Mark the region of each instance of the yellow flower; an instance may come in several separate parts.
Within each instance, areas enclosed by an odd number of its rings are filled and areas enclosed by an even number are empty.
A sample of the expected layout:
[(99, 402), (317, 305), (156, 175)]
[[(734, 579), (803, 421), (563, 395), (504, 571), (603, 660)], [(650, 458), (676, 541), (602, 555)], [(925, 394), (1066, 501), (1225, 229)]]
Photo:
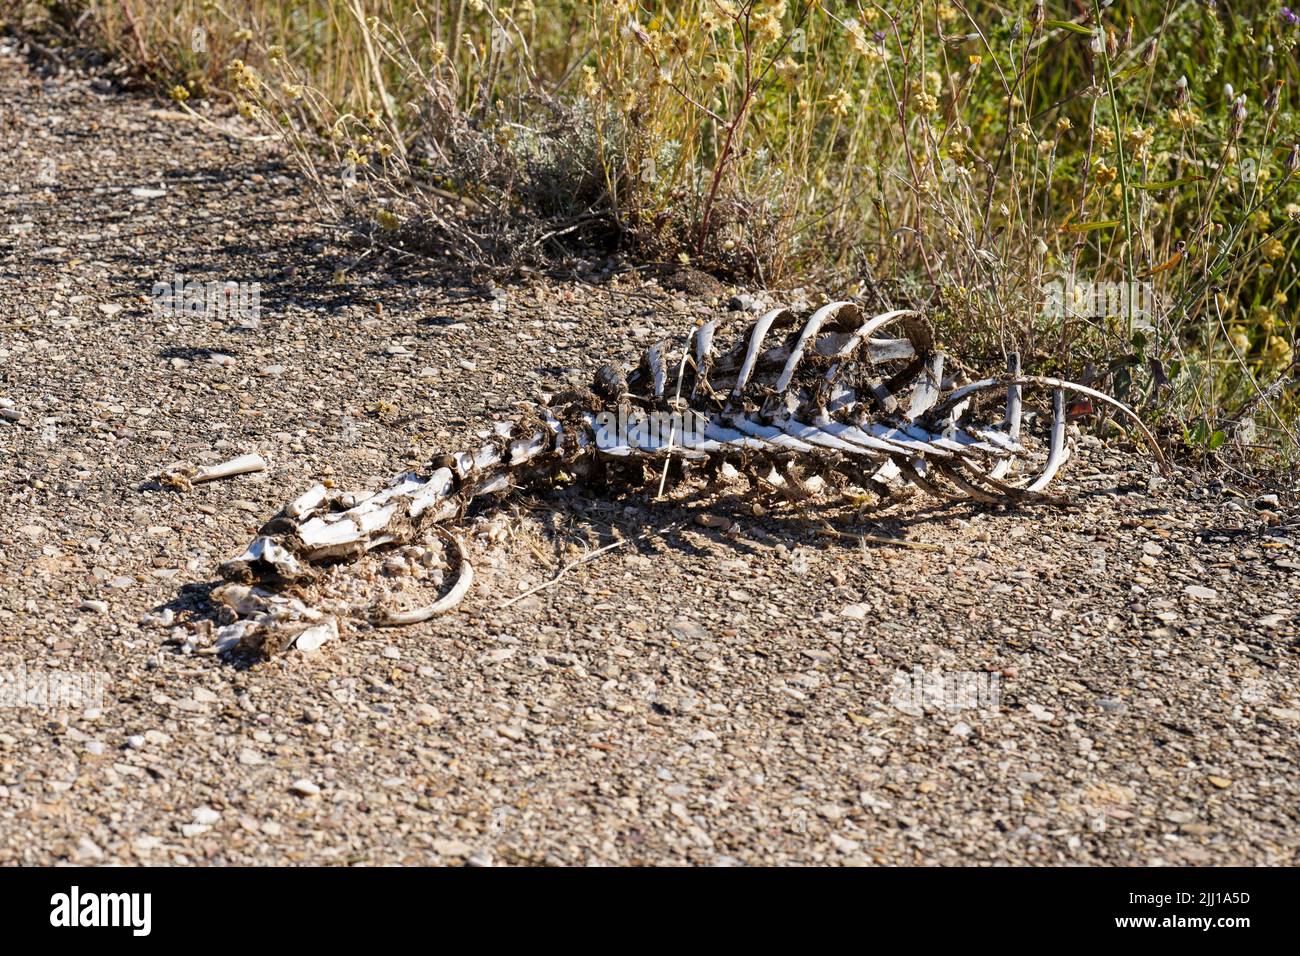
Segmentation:
[(1153, 129), (1138, 126), (1130, 129), (1126, 133), (1126, 143), (1133, 149), (1138, 149), (1150, 144), (1154, 136)]
[(767, 12), (754, 17), (752, 21), (752, 28), (753, 34), (760, 44), (767, 44), (774, 43), (782, 37), (784, 32), (778, 17), (772, 12)]
[(228, 68), (228, 73), (232, 81), (238, 89), (254, 92), (258, 89), (260, 82), (256, 72), (241, 60), (235, 58)]
[(1229, 338), (1237, 353), (1244, 356), (1250, 352), (1251, 343), (1248, 335), (1242, 327), (1234, 325), (1229, 332)]
[(928, 92), (918, 91), (913, 97), (913, 103), (918, 112), (927, 115), (933, 113), (938, 109), (939, 103), (937, 98)]
[(391, 231), (397, 229), (400, 223), (398, 218), (394, 213), (386, 209), (380, 211), (377, 216), (377, 221), (381, 228)]
[(1154, 136), (1153, 129), (1137, 127), (1126, 131), (1126, 143), (1135, 159), (1139, 161), (1146, 161), (1150, 155), (1150, 149)]
[(1109, 127), (1103, 126), (1095, 128), (1094, 135), (1098, 147), (1103, 150), (1108, 150), (1115, 144), (1114, 133)]
[(1272, 261), (1282, 258), (1286, 254), (1285, 245), (1280, 239), (1273, 237), (1264, 242), (1261, 248), (1261, 251), (1265, 258)]
[(237, 105), (237, 110), (240, 115), (247, 119), (252, 119), (259, 115), (259, 110), (257, 106), (247, 101), (240, 100)]
[(798, 76), (802, 68), (800, 64), (793, 60), (791, 57), (787, 56), (775, 64), (775, 70), (780, 78), (788, 80), (792, 79)]
[(830, 94), (827, 99), (832, 114), (839, 116), (847, 115), (852, 105), (852, 96), (847, 90), (841, 89)]
[(861, 55), (870, 58), (876, 51), (875, 46), (869, 42), (862, 27), (856, 23), (848, 23), (846, 27), (851, 48)]
[(1292, 360), (1292, 349), (1290, 344), (1284, 339), (1276, 335), (1269, 335), (1264, 352), (1265, 358), (1269, 365), (1276, 367), (1285, 367), (1290, 365)]
[(725, 61), (719, 60), (715, 64), (711, 75), (720, 83), (725, 85), (731, 83), (734, 79), (734, 72), (729, 64)]
[(188, 89), (182, 85), (176, 85), (171, 89), (170, 94), (171, 98), (177, 102), (184, 102), (189, 98), (190, 94)]
[(276, 44), (267, 48), (267, 57), (270, 62), (276, 62), (283, 59), (285, 55), (285, 50), (283, 46)]
[(599, 85), (597, 81), (595, 68), (591, 66), (583, 66), (582, 70), (583, 74), (583, 83), (584, 93), (589, 97), (594, 97), (597, 93), (599, 89)]
[(1200, 123), (1200, 116), (1193, 109), (1187, 108), (1177, 108), (1170, 112), (1169, 118), (1172, 126), (1181, 131), (1186, 131), (1192, 129)]
[(1094, 174), (1098, 187), (1104, 187), (1115, 180), (1118, 172), (1116, 166), (1108, 166), (1103, 162), (1098, 161), (1094, 170)]

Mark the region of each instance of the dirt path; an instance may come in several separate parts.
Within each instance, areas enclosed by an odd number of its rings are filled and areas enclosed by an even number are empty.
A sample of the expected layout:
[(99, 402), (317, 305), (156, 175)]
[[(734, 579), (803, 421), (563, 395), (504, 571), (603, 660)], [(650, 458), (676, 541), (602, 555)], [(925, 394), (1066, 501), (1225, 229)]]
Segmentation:
[[(151, 611), (195, 592), (288, 499), (321, 478), (360, 488), (463, 442), (492, 416), (674, 329), (710, 303), (649, 285), (534, 282), (499, 290), (368, 261), (334, 282), (351, 251), (332, 244), (294, 176), (271, 152), (76, 78), (43, 80), (9, 53), (0, 56), (0, 115), (6, 175), (0, 197), (0, 395), (10, 420), (0, 421), (0, 672), (93, 674), (106, 681), (101, 708), (0, 708), (0, 862), (993, 863), (1298, 863), (1300, 527), (1288, 501), (1265, 509), (1191, 473), (1153, 484), (1146, 462), (1088, 439), (1064, 478), (1078, 502), (1065, 513), (995, 513), (914, 499), (857, 521), (849, 507), (755, 515), (744, 490), (705, 507), (733, 524), (726, 532), (690, 521), (699, 508), (570, 493), (519, 502), (472, 538), (480, 580), (461, 612), (404, 631), (352, 632), (317, 653), (246, 668), (183, 648), (184, 630), (139, 624)], [(202, 314), (155, 315), (149, 291), (176, 276), (262, 284), (260, 322)], [(218, 460), (249, 450), (268, 456), (270, 472), (179, 493), (157, 489), (148, 475), (174, 460)], [(685, 520), (681, 528), (615, 551), (505, 611), (498, 605), (610, 537)], [(906, 538), (929, 548), (857, 544), (854, 532)]]

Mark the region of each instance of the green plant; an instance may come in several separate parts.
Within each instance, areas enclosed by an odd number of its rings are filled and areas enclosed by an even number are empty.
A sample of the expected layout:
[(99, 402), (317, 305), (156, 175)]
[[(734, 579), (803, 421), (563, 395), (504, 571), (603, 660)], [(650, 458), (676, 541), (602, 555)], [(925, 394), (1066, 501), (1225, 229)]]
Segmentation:
[[(1026, 0), (1022, 7), (952, 0), (857, 2), (757, 0), (557, 0), (543, 4), (520, 0), (249, 0), (237, 5), (195, 0), (84, 0), (101, 42), (137, 62), (195, 113), (224, 98), (286, 140), (325, 200), (377, 225), (384, 241), (486, 264), (564, 257), (586, 246), (618, 247), (643, 261), (680, 262), (769, 285), (795, 284), (919, 305), (967, 352), (994, 366), (1013, 348), (1036, 368), (1105, 377), (1170, 437), (1198, 454), (1250, 449), (1289, 462), (1295, 457), (1295, 247), (1300, 238), (1295, 97), (1300, 18), (1275, 1), (1244, 8), (1179, 0), (1118, 3)], [(204, 50), (193, 49), (194, 29), (204, 30)]]

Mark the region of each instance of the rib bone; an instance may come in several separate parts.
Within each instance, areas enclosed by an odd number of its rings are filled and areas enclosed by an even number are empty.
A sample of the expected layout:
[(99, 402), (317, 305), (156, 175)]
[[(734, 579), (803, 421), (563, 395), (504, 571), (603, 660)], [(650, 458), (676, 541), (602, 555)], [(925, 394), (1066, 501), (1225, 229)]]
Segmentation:
[[(649, 347), (634, 366), (602, 366), (591, 389), (569, 392), (512, 422), (499, 423), (480, 447), (439, 457), (423, 471), (402, 473), (377, 494), (346, 496), (315, 485), (288, 504), (241, 554), (220, 566), (229, 583), (217, 593), (235, 620), (221, 629), (219, 644), (238, 642), (267, 652), (292, 646), (317, 648), (337, 632), (337, 623), (283, 591), (313, 586), (321, 561), (357, 558), (377, 548), (410, 544), (437, 528), (447, 539), (460, 572), (446, 595), (415, 611), (373, 610), (370, 621), (378, 626), (422, 622), (461, 603), (474, 577), (460, 540), (439, 527), (461, 515), (474, 498), (498, 495), (541, 481), (606, 473), (635, 480), (637, 463), (708, 462), (722, 478), (742, 470), (797, 502), (820, 493), (831, 470), (878, 489), (903, 480), (940, 499), (1003, 505), (1061, 502), (1042, 493), (1069, 457), (1064, 394), (1075, 392), (1116, 408), (1135, 428), (1163, 469), (1166, 465), (1153, 436), (1129, 408), (1094, 389), (1056, 378), (1021, 374), (1018, 356), (1011, 356), (1007, 374), (958, 386), (944, 375), (945, 359), (923, 317), (907, 309), (863, 317), (855, 303), (834, 301), (799, 322), (791, 311), (778, 308), (736, 329), (712, 319), (695, 328), (678, 353), (664, 342)], [(1023, 395), (1036, 390), (1051, 391), (1053, 414), (1045, 456), (1039, 440), (1021, 434)], [(247, 456), (221, 466), (186, 473), (177, 480), (195, 482), (266, 467), (259, 457)], [(1005, 392), (1003, 407), (981, 413), (980, 398), (991, 389)], [(1039, 471), (1033, 479), (1010, 479), (1016, 461)], [(903, 338), (881, 337), (890, 324), (901, 330)]]

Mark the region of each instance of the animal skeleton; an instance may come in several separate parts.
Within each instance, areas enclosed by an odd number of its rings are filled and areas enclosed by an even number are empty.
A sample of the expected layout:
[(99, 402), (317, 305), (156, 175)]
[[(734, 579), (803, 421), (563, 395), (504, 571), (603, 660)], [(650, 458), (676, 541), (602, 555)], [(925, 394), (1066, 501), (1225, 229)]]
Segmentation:
[[(939, 499), (961, 498), (989, 504), (1058, 502), (1044, 491), (1068, 457), (1065, 392), (1073, 392), (1113, 408), (1130, 421), (1164, 468), (1156, 440), (1128, 407), (1096, 390), (1055, 378), (1021, 374), (1014, 356), (1007, 374), (968, 383), (945, 375), (945, 357), (920, 314), (903, 309), (865, 317), (854, 303), (835, 301), (801, 320), (790, 310), (776, 309), (743, 326), (729, 339), (718, 320), (696, 326), (678, 353), (665, 341), (646, 349), (635, 368), (601, 367), (591, 388), (562, 394), (516, 421), (501, 423), (481, 447), (436, 458), (426, 473), (406, 472), (373, 496), (339, 495), (317, 485), (287, 505), (246, 549), (219, 569), (229, 583), (214, 593), (229, 611), (217, 645), (243, 644), (270, 652), (291, 646), (314, 647), (338, 633), (335, 621), (285, 591), (314, 579), (321, 562), (353, 559), (382, 546), (408, 544), (435, 529), (447, 539), (461, 564), (457, 583), (435, 604), (414, 612), (375, 611), (371, 620), (377, 625), (413, 623), (455, 606), (468, 590), (472, 572), (459, 541), (444, 528), (471, 500), (560, 475), (595, 478), (612, 464), (617, 473), (674, 460), (703, 463), (730, 474), (739, 466), (793, 497), (814, 494), (836, 473), (865, 488), (908, 483)], [(1022, 393), (1029, 388), (1052, 391), (1052, 415), (1046, 452), (1036, 474), (1019, 475), (1017, 467), (1035, 459), (1032, 439), (1022, 434)], [(981, 411), (981, 399), (998, 392), (997, 409)], [(902, 329), (902, 338), (882, 335), (891, 324)]]

